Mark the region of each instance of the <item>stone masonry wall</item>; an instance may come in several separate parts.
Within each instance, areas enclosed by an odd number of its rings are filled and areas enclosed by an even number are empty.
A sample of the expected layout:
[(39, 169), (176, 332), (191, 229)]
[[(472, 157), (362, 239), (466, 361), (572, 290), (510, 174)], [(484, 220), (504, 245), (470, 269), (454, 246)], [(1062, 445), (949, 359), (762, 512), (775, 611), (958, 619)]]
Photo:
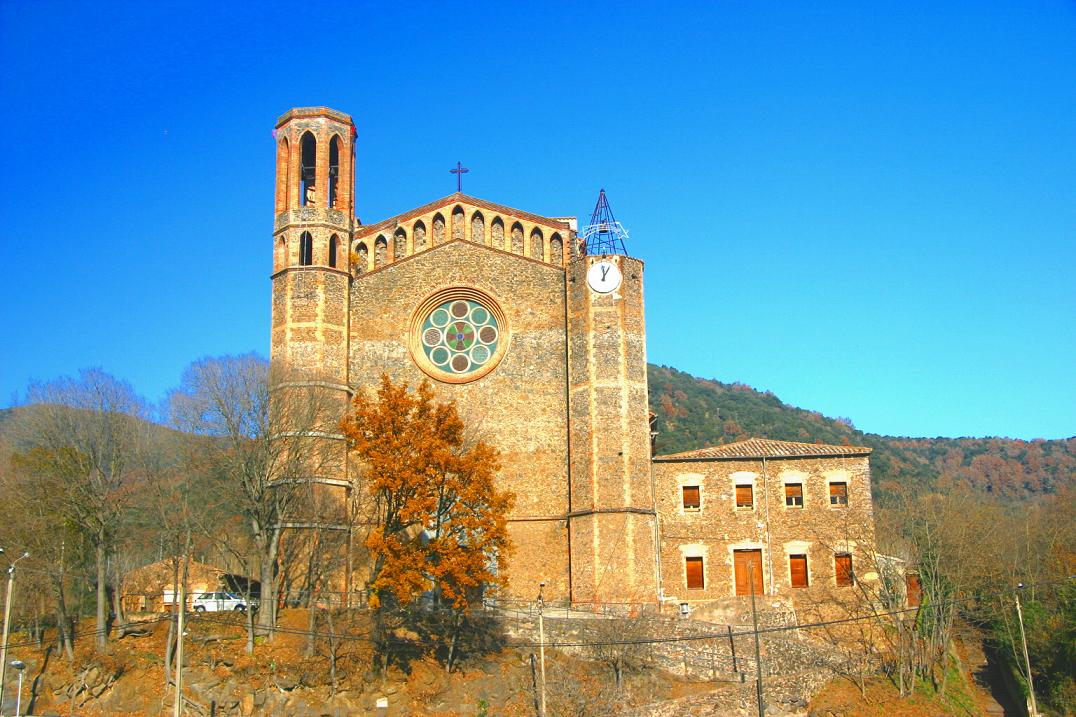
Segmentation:
[[(834, 554), (850, 552), (857, 580), (878, 580), (873, 566), (874, 532), (868, 460), (866, 456), (817, 458), (668, 461), (656, 460), (654, 467), (662, 545), (662, 576), (665, 595), (678, 601), (703, 602), (735, 595), (733, 549), (761, 549), (765, 595), (779, 595), (807, 601), (841, 600), (852, 595), (854, 588), (836, 586)], [(788, 555), (806, 553), (809, 587), (792, 589)], [(703, 557), (705, 588), (688, 590), (684, 564), (687, 556)], [(848, 505), (832, 506), (829, 500), (828, 481), (845, 481), (848, 486)], [(754, 482), (754, 505), (750, 508), (736, 508), (735, 484)], [(784, 483), (803, 483), (803, 507), (789, 507), (785, 505)], [(698, 511), (683, 508), (682, 486), (699, 485), (702, 503)]]
[[(573, 599), (577, 602), (652, 602), (657, 600), (655, 521), (650, 465), (642, 262), (625, 256), (587, 256), (572, 260), (568, 272), (568, 360), (570, 389), (571, 473), (571, 528)], [(587, 270), (597, 261), (616, 262), (623, 277), (618, 290), (598, 295), (587, 284)]]
[(413, 386), (429, 378), (410, 355), (409, 335), (413, 312), (433, 293), (450, 287), (470, 287), (486, 294), (502, 308), (505, 320), (501, 340), (509, 343), (500, 363), (488, 374), (468, 383), (446, 383), (431, 379), (439, 397), (456, 400), (462, 418), (475, 435), (501, 451), (500, 485), (516, 495), (508, 530), (517, 550), (506, 559), (510, 595), (533, 598), (541, 581), (547, 582), (546, 595), (552, 600), (568, 596), (567, 479), (567, 414), (564, 319), (564, 272), (561, 268), (465, 241), (451, 241), (353, 279), (350, 298), (350, 381), (358, 390), (375, 388), (382, 373)]

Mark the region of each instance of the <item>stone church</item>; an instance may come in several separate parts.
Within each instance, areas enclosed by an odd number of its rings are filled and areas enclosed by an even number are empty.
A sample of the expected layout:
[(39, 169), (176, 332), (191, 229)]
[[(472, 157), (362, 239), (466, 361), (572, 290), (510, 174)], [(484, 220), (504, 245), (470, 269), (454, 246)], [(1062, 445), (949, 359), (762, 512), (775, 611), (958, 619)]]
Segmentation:
[[(354, 391), (375, 386), (382, 373), (411, 385), (430, 379), (439, 396), (457, 401), (462, 417), (502, 453), (501, 484), (517, 496), (508, 526), (515, 550), (507, 567), (510, 595), (530, 600), (544, 581), (546, 598), (578, 604), (708, 600), (754, 592), (774, 595), (849, 584), (873, 544), (868, 449), (759, 440), (652, 458), (646, 365), (643, 261), (621, 253), (593, 254), (581, 243), (575, 218), (542, 216), (457, 193), (374, 223), (364, 225), (355, 216), (355, 128), (350, 116), (327, 108), (295, 108), (278, 119), (274, 133), (277, 155), (272, 292), (271, 363), (302, 370), (318, 379), (287, 386), (336, 396), (342, 413)], [(345, 460), (342, 437), (326, 430), (316, 437), (341, 458), (307, 480), (328, 492), (360, 489)]]

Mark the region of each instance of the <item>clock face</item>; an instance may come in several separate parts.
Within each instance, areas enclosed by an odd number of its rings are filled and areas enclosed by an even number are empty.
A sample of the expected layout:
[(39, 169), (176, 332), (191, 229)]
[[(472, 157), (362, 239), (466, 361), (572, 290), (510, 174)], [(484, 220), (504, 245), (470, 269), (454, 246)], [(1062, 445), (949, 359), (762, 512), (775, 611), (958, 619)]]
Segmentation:
[(617, 265), (612, 262), (603, 260), (592, 265), (588, 271), (587, 276), (588, 285), (597, 293), (609, 293), (619, 288), (622, 278), (621, 273)]

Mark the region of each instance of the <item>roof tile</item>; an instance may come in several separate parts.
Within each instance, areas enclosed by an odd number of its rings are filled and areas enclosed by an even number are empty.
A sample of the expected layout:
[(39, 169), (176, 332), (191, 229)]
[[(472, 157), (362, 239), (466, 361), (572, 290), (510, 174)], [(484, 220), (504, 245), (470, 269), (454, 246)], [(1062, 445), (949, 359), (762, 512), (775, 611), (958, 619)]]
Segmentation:
[(867, 447), (819, 444), (783, 441), (761, 438), (749, 438), (736, 442), (668, 455), (656, 456), (654, 460), (691, 460), (749, 458), (827, 457), (836, 456), (860, 456), (870, 454), (872, 449)]

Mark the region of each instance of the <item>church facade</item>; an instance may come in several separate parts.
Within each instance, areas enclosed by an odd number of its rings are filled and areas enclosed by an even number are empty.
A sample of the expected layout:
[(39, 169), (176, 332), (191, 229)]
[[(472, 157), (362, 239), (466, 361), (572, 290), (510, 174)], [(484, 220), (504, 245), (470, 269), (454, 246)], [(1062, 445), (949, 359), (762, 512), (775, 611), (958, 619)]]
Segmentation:
[[(354, 392), (375, 387), (381, 374), (413, 386), (430, 379), (440, 397), (455, 400), (466, 425), (501, 452), (500, 483), (517, 496), (508, 526), (515, 551), (507, 565), (510, 595), (528, 600), (544, 582), (546, 599), (591, 602), (654, 603), (664, 594), (691, 599), (684, 559), (697, 557), (699, 542), (670, 542), (662, 538), (662, 514), (684, 528), (682, 463), (690, 463), (688, 474), (701, 476), (705, 457), (652, 459), (648, 404), (642, 261), (623, 254), (590, 254), (580, 243), (575, 219), (541, 216), (457, 193), (371, 225), (355, 219), (354, 126), (350, 116), (325, 108), (296, 108), (283, 115), (276, 124), (277, 166), (274, 232), (271, 363), (303, 372), (310, 380), (289, 382), (283, 390), (316, 392), (338, 402), (341, 415)], [(327, 429), (316, 434), (331, 459), (305, 479), (341, 499), (360, 489), (358, 472), (348, 465), (343, 437)], [(717, 562), (708, 556), (712, 576), (694, 596), (701, 600), (719, 594)], [(869, 501), (869, 475), (858, 468), (860, 499)], [(361, 588), (362, 572), (356, 568), (353, 584)]]

